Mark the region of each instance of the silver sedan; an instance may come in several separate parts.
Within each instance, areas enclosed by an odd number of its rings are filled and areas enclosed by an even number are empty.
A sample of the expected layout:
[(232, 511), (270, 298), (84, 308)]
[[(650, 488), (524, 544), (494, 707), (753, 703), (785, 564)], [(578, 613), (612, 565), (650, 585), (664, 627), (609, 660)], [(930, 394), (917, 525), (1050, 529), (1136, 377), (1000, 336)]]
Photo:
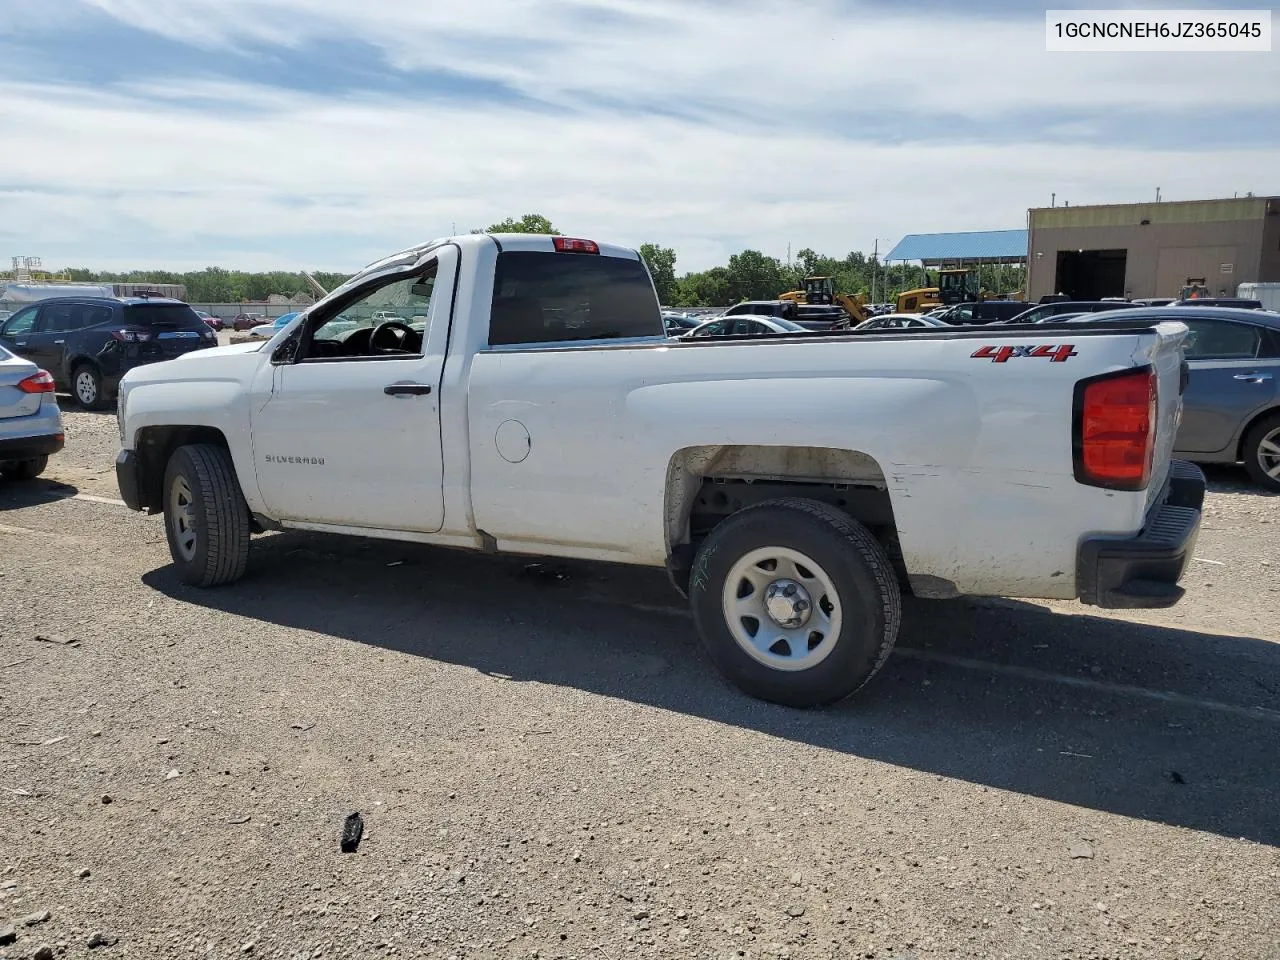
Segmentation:
[(0, 346), (0, 476), (12, 480), (29, 480), (39, 476), (45, 469), (49, 456), (61, 450), (64, 444), (64, 432), (54, 390), (53, 376), (30, 361), (17, 357)]

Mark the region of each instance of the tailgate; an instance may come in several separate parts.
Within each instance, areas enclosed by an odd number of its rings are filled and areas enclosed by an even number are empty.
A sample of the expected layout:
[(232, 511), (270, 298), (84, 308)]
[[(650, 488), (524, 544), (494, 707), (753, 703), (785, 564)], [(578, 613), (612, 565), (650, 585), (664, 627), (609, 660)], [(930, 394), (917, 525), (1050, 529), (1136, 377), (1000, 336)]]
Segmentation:
[(149, 331), (149, 338), (139, 343), (136, 356), (145, 363), (172, 359), (202, 347), (217, 345), (216, 336), (208, 325), (187, 304), (163, 302), (161, 303), (128, 305), (123, 313), (128, 326)]
[(1164, 322), (1157, 325), (1154, 338), (1143, 338), (1146, 358), (1140, 362), (1152, 364), (1158, 375), (1158, 408), (1152, 476), (1147, 492), (1147, 507), (1151, 506), (1162, 493), (1169, 474), (1171, 460), (1182, 411), (1182, 395), (1186, 385), (1186, 370), (1182, 346), (1189, 329), (1181, 322)]

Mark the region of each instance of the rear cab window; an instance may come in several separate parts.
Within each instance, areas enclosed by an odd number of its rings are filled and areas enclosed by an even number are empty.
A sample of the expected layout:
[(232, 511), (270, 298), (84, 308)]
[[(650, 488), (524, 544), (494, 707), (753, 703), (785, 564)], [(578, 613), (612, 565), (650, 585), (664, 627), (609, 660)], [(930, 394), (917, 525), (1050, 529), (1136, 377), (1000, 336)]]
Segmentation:
[(648, 272), (640, 260), (596, 254), (507, 251), (498, 254), (488, 342), (494, 346), (640, 338), (667, 339), (660, 309)]
[(181, 330), (202, 332), (208, 329), (207, 325), (192, 308), (184, 304), (136, 304), (123, 307), (125, 325), (136, 327), (147, 327), (162, 330)]

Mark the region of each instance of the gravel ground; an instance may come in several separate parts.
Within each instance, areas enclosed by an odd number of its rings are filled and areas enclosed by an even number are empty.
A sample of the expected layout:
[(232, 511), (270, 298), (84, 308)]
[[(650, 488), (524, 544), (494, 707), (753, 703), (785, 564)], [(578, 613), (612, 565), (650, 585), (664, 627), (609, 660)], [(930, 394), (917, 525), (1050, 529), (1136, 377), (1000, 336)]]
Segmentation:
[[(1280, 958), (1280, 667), (1279, 498), (1258, 494), (1235, 470), (1217, 470), (1185, 602), (1171, 610), (1121, 618), (1074, 605), (986, 601), (908, 603), (899, 649), (872, 688), (839, 709), (799, 713), (747, 700), (716, 678), (676, 597), (655, 572), (573, 563), (542, 564), (287, 532), (257, 540), (246, 580), (218, 591), (191, 591), (171, 576), (161, 522), (91, 498), (117, 498), (111, 466), (117, 444), (113, 414), (67, 413), (68, 446), (42, 482), (0, 489), (0, 956), (188, 957), (967, 957)], [(366, 829), (357, 853), (338, 851), (343, 817), (360, 810)]]

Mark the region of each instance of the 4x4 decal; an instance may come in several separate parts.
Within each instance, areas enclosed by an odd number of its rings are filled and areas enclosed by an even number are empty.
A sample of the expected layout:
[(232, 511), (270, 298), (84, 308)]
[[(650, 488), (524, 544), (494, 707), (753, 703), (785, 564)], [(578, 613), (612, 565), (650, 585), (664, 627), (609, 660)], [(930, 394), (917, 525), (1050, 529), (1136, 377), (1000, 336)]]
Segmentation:
[(1059, 363), (1078, 355), (1072, 343), (1063, 345), (1017, 346), (983, 346), (970, 356), (975, 359), (989, 359), (995, 363), (1005, 363), (1011, 358), (1031, 357), (1036, 358), (1049, 358), (1050, 362)]

